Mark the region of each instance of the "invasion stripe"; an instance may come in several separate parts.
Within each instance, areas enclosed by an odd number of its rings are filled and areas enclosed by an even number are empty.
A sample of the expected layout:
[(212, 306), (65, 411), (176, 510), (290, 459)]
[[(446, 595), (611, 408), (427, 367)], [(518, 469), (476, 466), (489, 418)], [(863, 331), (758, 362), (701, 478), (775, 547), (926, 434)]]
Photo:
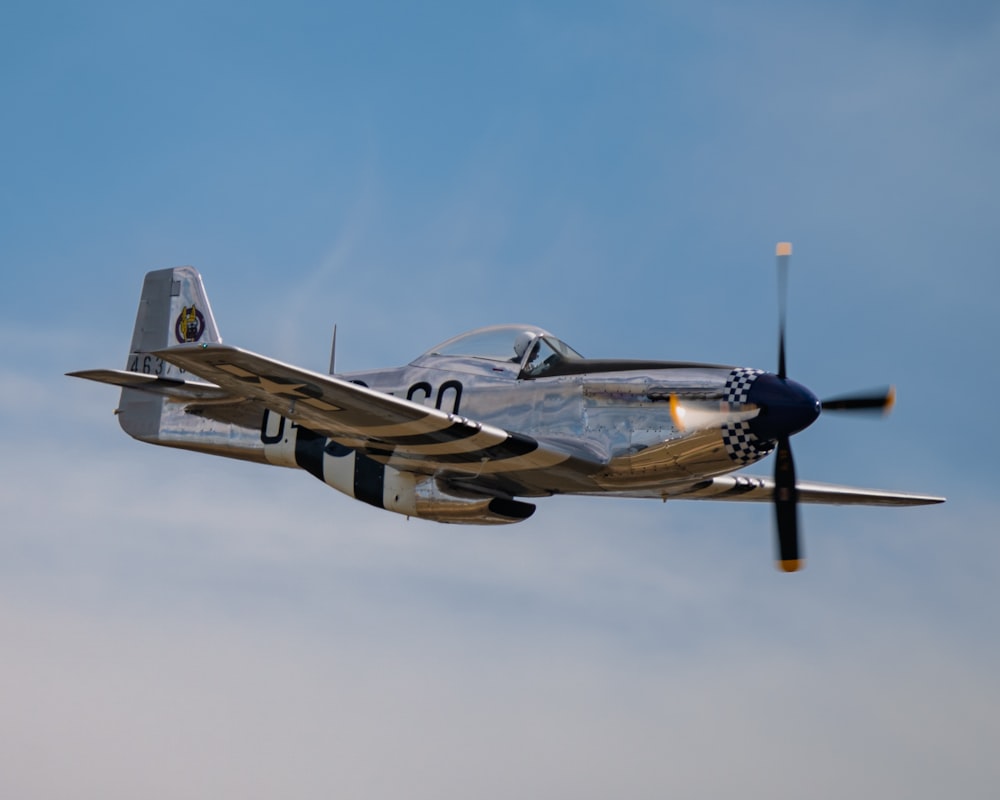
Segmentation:
[(361, 453), (357, 453), (355, 458), (354, 487), (354, 498), (379, 508), (385, 508), (384, 501), (385, 466)]
[(382, 439), (398, 435), (402, 436), (435, 431), (447, 428), (453, 423), (454, 417), (442, 417), (428, 411), (427, 415), (403, 422), (379, 426), (364, 425), (355, 427), (354, 431), (359, 435), (367, 437)]
[(327, 438), (307, 428), (299, 426), (296, 429), (295, 450), (295, 460), (298, 466), (307, 471), (321, 481), (325, 481), (323, 466), (323, 458)]
[(397, 450), (390, 452), (376, 448), (366, 448), (366, 452), (370, 452), (384, 457), (390, 455), (395, 459), (410, 459), (442, 464), (493, 461), (504, 460), (523, 456), (531, 453), (538, 449), (538, 444), (534, 439), (518, 434), (508, 434), (504, 441), (494, 445), (458, 453), (427, 454), (421, 453), (411, 453), (404, 450)]
[(477, 452), (499, 445), (507, 441), (508, 435), (505, 431), (495, 430), (479, 431), (476, 435), (463, 439), (443, 443), (414, 446), (400, 446), (395, 448), (395, 452), (411, 457), (446, 455)]
[(375, 436), (378, 442), (402, 448), (436, 444), (442, 444), (459, 441), (475, 435), (480, 432), (480, 426), (458, 422), (456, 422), (445, 428), (437, 431), (409, 435), (389, 436)]

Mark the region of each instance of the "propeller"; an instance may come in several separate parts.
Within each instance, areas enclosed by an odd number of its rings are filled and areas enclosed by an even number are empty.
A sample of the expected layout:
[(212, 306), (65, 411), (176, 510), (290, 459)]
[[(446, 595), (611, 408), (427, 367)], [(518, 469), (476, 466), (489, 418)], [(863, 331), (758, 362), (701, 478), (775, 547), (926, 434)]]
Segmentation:
[(839, 411), (879, 413), (885, 415), (891, 411), (895, 403), (895, 388), (890, 386), (867, 393), (840, 396), (822, 401), (822, 407), (824, 411)]
[(889, 413), (895, 401), (895, 390), (891, 387), (858, 394), (839, 396), (820, 403), (809, 390), (787, 378), (786, 331), (788, 273), (792, 246), (787, 241), (776, 245), (776, 256), (778, 276), (779, 313), (778, 369), (776, 375), (760, 375), (751, 388), (747, 399), (757, 412), (750, 426), (759, 438), (776, 442), (774, 481), (774, 497), (777, 567), (786, 572), (796, 572), (805, 564), (799, 533), (798, 494), (794, 461), (790, 441), (791, 436), (811, 424), (822, 410), (840, 412)]
[[(777, 563), (780, 569), (786, 572), (796, 572), (805, 565), (798, 530), (798, 495), (794, 462), (789, 434), (778, 437), (774, 475), (775, 485), (774, 500), (776, 531)], [(779, 242), (776, 247), (776, 257), (778, 277), (779, 311), (778, 378), (784, 382), (787, 378), (787, 370), (785, 340), (786, 336), (788, 270), (792, 247), (790, 242)]]
[(792, 247), (790, 242), (779, 242), (776, 247), (776, 257), (778, 277), (779, 311), (779, 328), (778, 377), (784, 380), (787, 376), (785, 346), (788, 270)]
[(775, 472), (775, 494), (774, 498), (777, 542), (777, 564), (782, 571), (789, 572), (798, 571), (804, 564), (798, 532), (798, 491), (796, 487), (796, 475), (789, 437), (782, 437), (777, 444)]

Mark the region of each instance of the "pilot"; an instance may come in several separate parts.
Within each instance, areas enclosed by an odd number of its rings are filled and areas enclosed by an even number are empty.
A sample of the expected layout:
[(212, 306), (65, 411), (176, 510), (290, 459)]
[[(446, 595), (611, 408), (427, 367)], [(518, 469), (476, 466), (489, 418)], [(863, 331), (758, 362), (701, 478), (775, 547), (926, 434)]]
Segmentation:
[(515, 355), (512, 361), (520, 362), (529, 346), (535, 338), (535, 334), (530, 331), (523, 331), (516, 336), (513, 346)]
[(516, 363), (520, 363), (524, 357), (529, 348), (534, 343), (531, 353), (524, 365), (525, 370), (530, 368), (539, 351), (539, 348), (536, 334), (530, 331), (523, 331), (517, 335), (514, 344), (514, 349), (515, 355), (512, 361)]

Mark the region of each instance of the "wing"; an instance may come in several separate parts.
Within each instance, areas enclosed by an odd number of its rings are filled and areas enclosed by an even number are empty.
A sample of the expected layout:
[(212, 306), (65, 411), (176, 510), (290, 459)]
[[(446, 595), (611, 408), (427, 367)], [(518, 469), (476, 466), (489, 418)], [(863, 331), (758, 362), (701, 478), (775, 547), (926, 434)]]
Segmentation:
[(331, 376), (299, 368), (231, 346), (215, 343), (178, 346), (158, 351), (153, 354), (210, 382), (223, 392), (251, 400), (311, 430), (401, 470), (430, 474), (441, 472), (487, 480), (492, 476), (525, 485), (523, 473), (553, 468), (566, 476), (580, 476), (594, 472), (602, 465), (570, 447), (553, 442), (543, 442), (527, 436), (428, 407)]
[[(728, 501), (772, 503), (775, 484), (771, 478), (736, 474), (711, 478), (691, 484), (637, 492), (615, 492), (618, 496), (651, 497), (666, 499), (723, 500)], [(890, 506), (911, 506), (941, 503), (945, 501), (943, 497), (869, 489), (807, 481), (798, 481), (796, 485), (800, 503), (839, 505)]]

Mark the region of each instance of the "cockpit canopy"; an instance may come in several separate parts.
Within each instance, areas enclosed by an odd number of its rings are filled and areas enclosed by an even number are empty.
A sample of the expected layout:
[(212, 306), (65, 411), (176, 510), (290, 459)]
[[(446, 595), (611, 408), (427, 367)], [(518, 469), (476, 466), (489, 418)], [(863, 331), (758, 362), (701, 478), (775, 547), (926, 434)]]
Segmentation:
[(440, 344), (428, 351), (424, 356), (451, 356), (472, 358), (518, 365), (522, 374), (531, 377), (543, 376), (547, 369), (556, 363), (567, 360), (581, 360), (582, 356), (566, 344), (543, 329), (528, 325), (499, 325), (479, 329), (459, 335)]

